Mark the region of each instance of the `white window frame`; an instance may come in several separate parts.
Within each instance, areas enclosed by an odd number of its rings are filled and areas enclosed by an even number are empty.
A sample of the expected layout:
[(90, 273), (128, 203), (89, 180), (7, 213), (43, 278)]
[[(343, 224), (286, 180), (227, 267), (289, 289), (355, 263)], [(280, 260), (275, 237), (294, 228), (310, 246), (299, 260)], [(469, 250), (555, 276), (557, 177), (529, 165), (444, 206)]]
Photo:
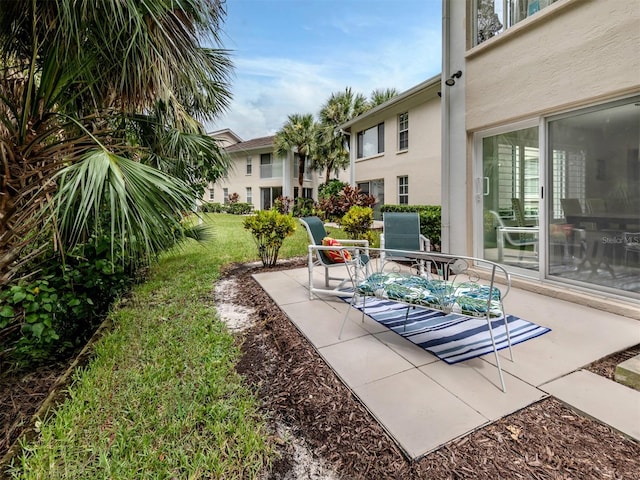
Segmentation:
[(405, 112), (398, 115), (398, 151), (404, 151), (408, 150), (409, 146), (409, 112)]
[(246, 175), (252, 175), (252, 157), (250, 156), (249, 155), (246, 159)]
[[(398, 194), (398, 204), (403, 205), (409, 205), (409, 185), (408, 174), (403, 176), (397, 176)], [(402, 199), (407, 200), (403, 203)]]
[(246, 203), (250, 204), (254, 203), (252, 201), (252, 187), (246, 187)]
[(229, 202), (229, 189), (227, 188), (223, 188), (223, 202), (224, 204), (228, 204)]
[(384, 122), (381, 122), (367, 129), (361, 131), (357, 133), (357, 159), (365, 158), (381, 154), (385, 152), (384, 139)]

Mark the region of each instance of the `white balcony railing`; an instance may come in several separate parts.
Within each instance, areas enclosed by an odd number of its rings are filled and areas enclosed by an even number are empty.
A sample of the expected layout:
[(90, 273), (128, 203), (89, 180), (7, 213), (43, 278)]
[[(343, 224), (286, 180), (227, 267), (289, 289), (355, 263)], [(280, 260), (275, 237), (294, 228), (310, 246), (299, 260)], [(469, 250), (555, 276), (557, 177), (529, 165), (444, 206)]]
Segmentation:
[(260, 164), (260, 178), (263, 179), (278, 178), (282, 178), (283, 166), (282, 161), (276, 161), (269, 164)]

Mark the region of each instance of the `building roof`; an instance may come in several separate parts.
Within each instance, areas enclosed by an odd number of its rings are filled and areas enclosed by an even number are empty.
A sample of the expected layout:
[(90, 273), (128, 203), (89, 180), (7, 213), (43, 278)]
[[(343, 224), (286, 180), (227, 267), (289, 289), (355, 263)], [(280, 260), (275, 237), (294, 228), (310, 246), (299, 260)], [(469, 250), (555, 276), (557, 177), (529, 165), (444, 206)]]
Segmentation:
[(272, 146), (275, 136), (268, 136), (266, 137), (261, 137), (241, 142), (231, 145), (224, 150), (228, 153), (242, 151), (249, 151)]
[(433, 90), (435, 97), (435, 92), (440, 88), (441, 82), (441, 75), (439, 74), (399, 94), (383, 103), (348, 121), (340, 126), (341, 129), (350, 129), (352, 125), (359, 122), (365, 118), (392, 108), (401, 103), (429, 90)]
[(230, 129), (229, 128), (225, 128), (225, 129), (218, 130), (216, 131), (210, 132), (206, 135), (212, 136), (210, 137), (216, 138), (221, 136), (226, 135), (231, 138), (236, 142), (242, 142), (242, 138)]

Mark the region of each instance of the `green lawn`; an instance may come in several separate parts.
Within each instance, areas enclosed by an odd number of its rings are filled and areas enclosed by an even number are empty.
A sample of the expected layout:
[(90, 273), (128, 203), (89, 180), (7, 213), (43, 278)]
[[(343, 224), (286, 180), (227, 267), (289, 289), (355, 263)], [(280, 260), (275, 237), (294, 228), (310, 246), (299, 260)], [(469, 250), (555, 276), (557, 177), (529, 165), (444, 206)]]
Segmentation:
[[(234, 369), (239, 353), (233, 338), (216, 316), (212, 292), (221, 267), (228, 263), (258, 260), (257, 249), (250, 233), (242, 227), (243, 217), (223, 214), (206, 214), (203, 220), (212, 227), (213, 239), (205, 245), (190, 241), (162, 257), (152, 268), (146, 282), (136, 287), (127, 299), (114, 307), (110, 316), (115, 327), (95, 345), (95, 354), (87, 367), (76, 372), (67, 400), (38, 425), (40, 434), (37, 440), (24, 446), (23, 455), (15, 460), (11, 472), (14, 478), (35, 479), (141, 479), (204, 478), (253, 479), (274, 457), (265, 429), (265, 420), (258, 411), (257, 402)], [(295, 234), (284, 241), (279, 258), (307, 255), (307, 231), (299, 224)], [(329, 229), (332, 236), (345, 238), (340, 230)]]

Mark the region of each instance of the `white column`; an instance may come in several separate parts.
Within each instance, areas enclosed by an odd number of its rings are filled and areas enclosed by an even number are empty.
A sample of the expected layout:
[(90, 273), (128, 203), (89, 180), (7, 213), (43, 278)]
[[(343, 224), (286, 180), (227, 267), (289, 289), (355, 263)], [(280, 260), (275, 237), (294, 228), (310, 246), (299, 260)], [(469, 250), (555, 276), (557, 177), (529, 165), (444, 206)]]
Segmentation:
[[(442, 97), (442, 233), (441, 237), (442, 251), (452, 253), (465, 254), (470, 253), (467, 243), (468, 229), (467, 221), (471, 212), (467, 211), (468, 188), (467, 137), (465, 125), (465, 48), (466, 2), (454, 0), (443, 0), (443, 10), (442, 28), (443, 34), (442, 77), (441, 89)], [(455, 79), (455, 86), (446, 86), (445, 81), (459, 69), (463, 77)]]
[(293, 169), (292, 165), (294, 156), (293, 152), (288, 152), (285, 158), (283, 158), (282, 178), (282, 182), (283, 196), (288, 197), (293, 197), (293, 190), (292, 183)]

